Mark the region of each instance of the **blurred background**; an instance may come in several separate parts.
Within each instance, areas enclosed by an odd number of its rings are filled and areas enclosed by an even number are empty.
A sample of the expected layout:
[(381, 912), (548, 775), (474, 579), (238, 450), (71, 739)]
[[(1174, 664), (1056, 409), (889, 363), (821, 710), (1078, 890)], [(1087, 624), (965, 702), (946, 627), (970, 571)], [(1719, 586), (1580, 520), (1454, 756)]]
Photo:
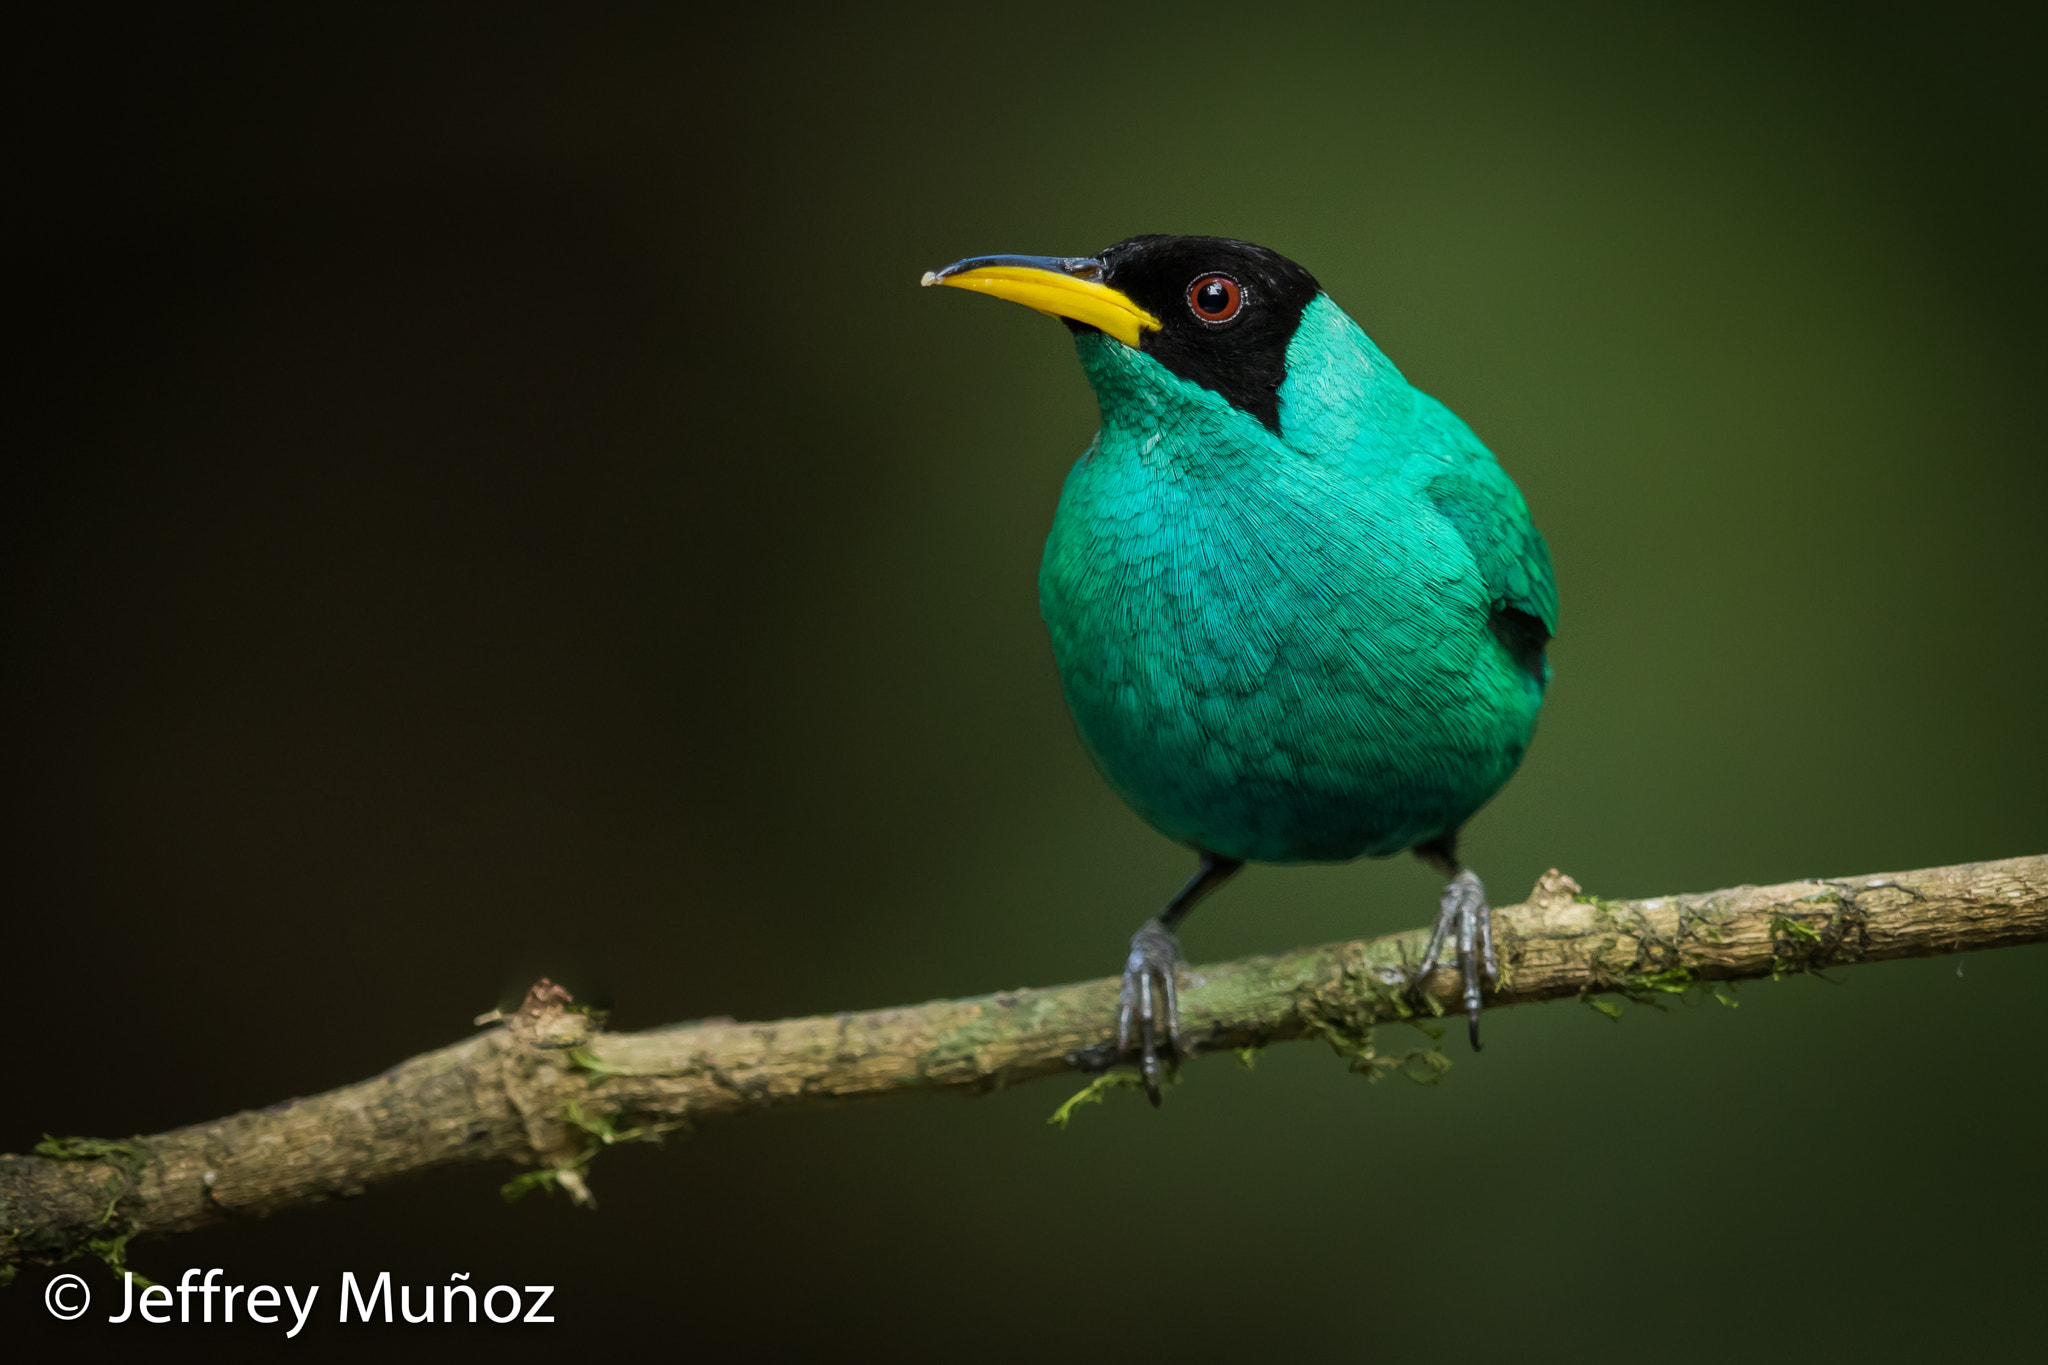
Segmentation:
[[(1096, 420), (1063, 327), (1010, 306), (916, 289), (919, 272), (974, 252), (1082, 253), (1143, 230), (1242, 235), (1303, 261), (1415, 382), (1466, 417), (1522, 487), (1554, 551), (1563, 604), (1553, 692), (1527, 766), (1467, 833), (1468, 857), (1505, 902), (1553, 864), (1612, 897), (2048, 852), (2043, 183), (2042, 12), (1700, 5), (961, 8), (802, 18), (773, 7), (55, 10), (8, 46), (18, 143), (5, 227), (18, 349), (0, 516), (7, 664), (0, 681), (1, 848), (17, 1045), (0, 1151), (55, 1134), (146, 1133), (348, 1083), (448, 1041), (545, 972), (636, 1028), (715, 1013), (776, 1018), (1102, 976), (1191, 864), (1103, 787), (1071, 734), (1036, 608), (1035, 569), (1062, 478)], [(308, 1327), (299, 1353), (539, 1356), (588, 1349), (1111, 1359), (1289, 1355), (1882, 1359), (2039, 1345), (2048, 947), (1747, 986), (1739, 1006), (1603, 1017), (1570, 1003), (1500, 1013), (1438, 1088), (1363, 1083), (1319, 1045), (1196, 1064), (1159, 1114), (1127, 1091), (1059, 1133), (1043, 1121), (1074, 1084), (768, 1115), (596, 1162), (597, 1212), (496, 1196), (507, 1170), (450, 1170), (353, 1200), (131, 1249), (145, 1274), (219, 1265), (244, 1282), (336, 1283), (341, 1270), (559, 1285), (552, 1333)], [(1424, 924), (1437, 881), (1411, 861), (1253, 871), (1189, 922), (1196, 962)], [(144, 1337), (47, 1319), (34, 1271), (0, 1296), (0, 1328), (18, 1340), (267, 1353), (276, 1329)]]

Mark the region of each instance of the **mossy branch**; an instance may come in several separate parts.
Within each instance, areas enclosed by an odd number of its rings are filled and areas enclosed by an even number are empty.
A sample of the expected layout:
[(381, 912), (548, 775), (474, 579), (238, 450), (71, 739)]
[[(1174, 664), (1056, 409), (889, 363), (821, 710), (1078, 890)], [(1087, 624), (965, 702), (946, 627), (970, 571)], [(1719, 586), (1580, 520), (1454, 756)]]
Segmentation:
[[(1068, 1070), (1101, 1072), (1108, 1062), (1118, 984), (1108, 979), (913, 1006), (763, 1023), (711, 1020), (614, 1035), (543, 982), (514, 1015), (480, 1019), (496, 1026), (353, 1086), (169, 1132), (119, 1141), (51, 1138), (30, 1155), (0, 1155), (0, 1283), (22, 1264), (52, 1264), (92, 1253), (117, 1264), (132, 1238), (162, 1236), (360, 1191), (394, 1177), (454, 1162), (503, 1161), (532, 1168), (508, 1193), (537, 1184), (590, 1200), (582, 1169), (600, 1145), (652, 1138), (704, 1119), (768, 1107), (917, 1091), (985, 1092)], [(1942, 868), (1616, 902), (1584, 896), (1569, 878), (1549, 872), (1525, 903), (1495, 913), (1505, 974), (1488, 1007), (1615, 995), (1645, 1001), (1723, 983), (1881, 960), (2048, 942), (2048, 855)], [(1427, 936), (1423, 930), (1186, 970), (1180, 1006), (1192, 1052), (1240, 1052), (1288, 1039), (1323, 1038), (1371, 1076), (1404, 1066), (1371, 1050), (1370, 1030), (1416, 1014), (1399, 987)], [(1457, 1008), (1454, 972), (1440, 968), (1421, 999), (1432, 1014)]]

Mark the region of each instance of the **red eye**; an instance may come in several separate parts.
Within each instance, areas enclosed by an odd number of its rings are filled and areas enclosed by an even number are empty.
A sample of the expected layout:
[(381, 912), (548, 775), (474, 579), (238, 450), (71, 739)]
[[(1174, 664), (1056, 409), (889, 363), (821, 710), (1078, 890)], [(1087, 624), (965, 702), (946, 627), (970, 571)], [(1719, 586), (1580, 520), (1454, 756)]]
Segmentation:
[(1227, 275), (1212, 274), (1201, 277), (1190, 286), (1188, 297), (1189, 306), (1198, 318), (1210, 323), (1223, 323), (1232, 320), (1240, 311), (1243, 301), (1242, 291), (1238, 283)]

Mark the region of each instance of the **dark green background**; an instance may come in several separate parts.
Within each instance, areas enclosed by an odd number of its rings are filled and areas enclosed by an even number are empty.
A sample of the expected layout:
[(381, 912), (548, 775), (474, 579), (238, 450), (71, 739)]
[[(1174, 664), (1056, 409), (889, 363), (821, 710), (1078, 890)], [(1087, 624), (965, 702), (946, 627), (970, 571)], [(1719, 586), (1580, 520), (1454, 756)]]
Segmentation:
[[(147, 1132), (342, 1084), (467, 1033), (469, 1017), (546, 972), (615, 1007), (618, 1026), (870, 1007), (1104, 974), (1190, 861), (1119, 806), (1072, 739), (1036, 610), (1035, 567), (1062, 476), (1095, 419), (1063, 329), (1017, 308), (915, 288), (919, 272), (971, 252), (1084, 252), (1140, 230), (1239, 234), (1301, 259), (1419, 385), (1464, 415), (1521, 485), (1554, 550), (1563, 603), (1553, 694), (1527, 767), (1468, 831), (1469, 857), (1505, 900), (1553, 864), (1619, 897), (2048, 852), (2047, 591), (2041, 23), (1985, 11), (1691, 7), (938, 8), (894, 18), (448, 7), (401, 16), (80, 12), (10, 46), (23, 147), (6, 222), (17, 365), (5, 488), (4, 855), (12, 1057), (0, 1151), (55, 1133)], [(1060, 1134), (1043, 1124), (1070, 1084), (758, 1117), (597, 1163), (598, 1213), (495, 1197), (501, 1171), (449, 1171), (350, 1202), (133, 1249), (150, 1275), (221, 1264), (232, 1282), (336, 1283), (341, 1270), (561, 1285), (553, 1334), (340, 1329), (325, 1302), (300, 1354), (481, 1350), (569, 1359), (641, 1349), (940, 1358), (1907, 1358), (2040, 1343), (2048, 948), (1750, 986), (1740, 1004), (1605, 1019), (1572, 1003), (1499, 1014), (1438, 1090), (1361, 1083), (1320, 1046), (1198, 1064), (1157, 1115), (1125, 1093)], [(1188, 951), (1205, 961), (1422, 924), (1435, 880), (1404, 861), (1252, 872), (1190, 922)], [(53, 1344), (268, 1350), (275, 1335), (52, 1325), (34, 1272), (0, 1297), (0, 1326)]]

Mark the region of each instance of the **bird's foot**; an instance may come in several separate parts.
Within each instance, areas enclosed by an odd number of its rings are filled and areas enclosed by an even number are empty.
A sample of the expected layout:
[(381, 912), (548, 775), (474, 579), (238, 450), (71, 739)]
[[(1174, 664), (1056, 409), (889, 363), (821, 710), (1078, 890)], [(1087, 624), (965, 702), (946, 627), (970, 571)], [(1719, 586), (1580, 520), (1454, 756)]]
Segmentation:
[(1463, 973), (1463, 1000), (1473, 1051), (1480, 1050), (1481, 971), (1488, 982), (1499, 982), (1500, 972), (1493, 941), (1490, 909), (1481, 880), (1469, 869), (1461, 871), (1443, 887), (1438, 916), (1423, 959), (1410, 979), (1410, 991), (1420, 992), (1440, 960), (1442, 948), (1454, 929), (1457, 936), (1456, 960)]
[(1183, 961), (1176, 936), (1156, 917), (1147, 921), (1133, 936), (1121, 986), (1116, 1055), (1121, 1058), (1131, 1050), (1135, 1021), (1143, 1083), (1154, 1108), (1161, 1104), (1159, 1047), (1162, 1029), (1176, 1065), (1183, 1055), (1177, 1007), (1177, 970)]

